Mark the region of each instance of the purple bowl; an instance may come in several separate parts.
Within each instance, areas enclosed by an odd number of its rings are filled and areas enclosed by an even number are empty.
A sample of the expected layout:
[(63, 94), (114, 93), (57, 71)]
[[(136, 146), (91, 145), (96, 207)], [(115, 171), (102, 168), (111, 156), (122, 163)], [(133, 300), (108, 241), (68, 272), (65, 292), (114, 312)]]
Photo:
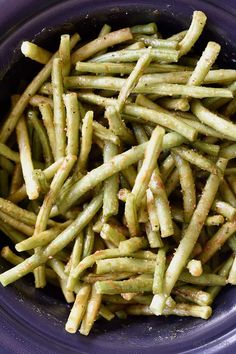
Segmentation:
[[(232, 354), (236, 352), (236, 309), (235, 304), (236, 288), (226, 287), (218, 297), (213, 307), (214, 311), (212, 318), (206, 321), (200, 319), (171, 317), (167, 318), (129, 318), (125, 321), (115, 320), (111, 322), (98, 321), (89, 337), (84, 337), (78, 334), (70, 335), (64, 331), (64, 325), (70, 309), (53, 287), (42, 290), (35, 290), (30, 276), (6, 288), (0, 287), (0, 340), (1, 346), (0, 353), (35, 354), (62, 354), (66, 353), (115, 354), (121, 353), (126, 354), (164, 353), (213, 354)], [(0, 73), (1, 107), (8, 106), (7, 96), (14, 91), (15, 84), (22, 78), (30, 78), (38, 67), (22, 57), (19, 50), (21, 41), (27, 39), (46, 44), (49, 48), (55, 48), (58, 43), (53, 41), (61, 32), (78, 30), (82, 36), (91, 37), (106, 22), (118, 28), (126, 25), (156, 21), (163, 32), (171, 34), (188, 26), (193, 10), (202, 10), (208, 15), (208, 25), (204, 35), (203, 47), (208, 39), (216, 40), (222, 45), (221, 64), (226, 67), (235, 67), (236, 57), (236, 33), (234, 29), (236, 14), (236, 0), (230, 0), (223, 4), (219, 1), (179, 0), (166, 2), (161, 0), (126, 0), (112, 1), (70, 0), (66, 1), (50, 0), (39, 1), (33, 0), (1, 0), (0, 25)], [(9, 267), (6, 263), (2, 262), (0, 272)]]

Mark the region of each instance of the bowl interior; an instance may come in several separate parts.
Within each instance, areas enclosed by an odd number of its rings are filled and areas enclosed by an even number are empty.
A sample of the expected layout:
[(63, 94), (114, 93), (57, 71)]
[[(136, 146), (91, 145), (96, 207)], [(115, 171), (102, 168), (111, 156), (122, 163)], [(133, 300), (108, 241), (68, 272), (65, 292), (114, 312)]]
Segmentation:
[[(69, 312), (69, 307), (55, 288), (49, 287), (44, 290), (35, 290), (30, 276), (6, 288), (0, 287), (2, 323), (9, 327), (9, 333), (18, 334), (27, 348), (34, 344), (35, 353), (62, 353), (66, 351), (70, 353), (121, 353), (153, 353), (157, 351), (161, 353), (181, 353), (190, 352), (227, 353), (235, 334), (234, 323), (236, 319), (234, 299), (236, 295), (236, 289), (227, 287), (218, 297), (214, 305), (214, 314), (210, 320), (206, 321), (192, 318), (162, 317), (131, 317), (124, 321), (116, 320), (109, 322), (99, 320), (91, 334), (88, 338), (78, 335), (71, 335), (65, 332), (63, 328)], [(204, 31), (203, 40), (196, 47), (197, 52), (202, 50), (209, 39), (218, 41), (222, 46), (222, 53), (219, 59), (223, 67), (235, 68), (236, 53), (234, 43), (236, 36), (233, 32), (234, 17), (228, 12), (209, 4), (198, 1), (173, 1), (169, 4), (164, 4), (160, 1), (111, 1), (107, 3), (103, 1), (66, 1), (48, 9), (20, 26), (6, 39), (0, 44), (1, 92), (0, 104), (3, 112), (9, 105), (9, 94), (14, 93), (14, 89), (19, 82), (29, 80), (40, 67), (40, 66), (22, 57), (19, 50), (21, 41), (25, 39), (32, 40), (52, 50), (57, 49), (59, 34), (78, 31), (84, 39), (93, 38), (104, 23), (110, 23), (114, 29), (141, 23), (156, 22), (160, 31), (167, 36), (188, 27), (190, 22), (192, 11), (197, 8), (205, 11), (209, 19), (208, 28)], [(10, 346), (7, 333), (3, 342), (5, 346)], [(1, 271), (9, 267), (6, 263), (2, 261)], [(19, 349), (15, 346), (11, 352), (20, 353)]]

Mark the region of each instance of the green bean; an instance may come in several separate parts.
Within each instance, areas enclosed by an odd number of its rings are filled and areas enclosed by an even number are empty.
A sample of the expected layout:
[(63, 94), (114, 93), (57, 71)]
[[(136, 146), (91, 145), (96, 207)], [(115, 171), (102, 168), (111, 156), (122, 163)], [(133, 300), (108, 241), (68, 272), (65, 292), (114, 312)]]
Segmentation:
[(108, 119), (109, 123), (109, 127), (113, 133), (117, 135), (120, 139), (127, 143), (131, 145), (135, 145), (135, 140), (133, 135), (130, 129), (128, 128), (127, 128), (115, 106), (108, 106), (106, 109), (105, 113), (105, 117)]
[(235, 208), (236, 206), (236, 198), (228, 183), (225, 179), (222, 179), (221, 183), (219, 187), (219, 191), (221, 196), (223, 200), (231, 205)]
[(31, 59), (36, 61), (42, 64), (47, 64), (51, 57), (52, 57), (52, 53), (37, 45), (33, 43), (28, 41), (24, 41), (21, 46), (21, 51), (24, 56)]
[(63, 91), (64, 91), (63, 87), (62, 66), (62, 61), (58, 58), (53, 59), (52, 72), (52, 79), (53, 97), (54, 119), (55, 134), (56, 142), (56, 159), (58, 159), (65, 156), (66, 140), (65, 126), (66, 124), (65, 109), (63, 101)]
[[(199, 72), (191, 71), (186, 71), (162, 73), (157, 73), (145, 74), (140, 78), (138, 87), (141, 89), (145, 84), (154, 87), (158, 84), (162, 83), (169, 84), (180, 84), (190, 86), (199, 86), (202, 84), (206, 85), (213, 84), (223, 84), (236, 79), (236, 70), (226, 70), (223, 69), (219, 70), (210, 70), (205, 76), (205, 70), (203, 76), (203, 71)], [(184, 107), (186, 111), (187, 106), (189, 107), (187, 102), (183, 100), (179, 100), (179, 102), (177, 101), (180, 107)], [(196, 76), (199, 76), (198, 82)], [(208, 43), (213, 43), (212, 41)], [(192, 84), (196, 82), (196, 84)]]
[(143, 34), (153, 34), (157, 33), (157, 27), (156, 23), (152, 22), (147, 24), (141, 25), (136, 25), (130, 28), (131, 32), (134, 34), (140, 33)]
[(234, 258), (232, 266), (230, 270), (227, 282), (230, 284), (235, 285), (236, 283), (236, 259), (234, 255)]
[(84, 281), (88, 283), (94, 283), (98, 281), (105, 280), (119, 280), (128, 278), (132, 276), (134, 274), (129, 272), (124, 272), (122, 273), (111, 273), (99, 275), (93, 273), (89, 273), (89, 274), (84, 276), (82, 279)]
[(145, 251), (142, 250), (138, 251), (132, 254), (132, 257), (140, 259), (152, 260), (156, 260), (156, 254), (150, 251)]
[(213, 144), (207, 143), (200, 141), (196, 141), (192, 143), (193, 146), (203, 152), (208, 154), (212, 156), (217, 156), (219, 155), (220, 147), (219, 145), (215, 145)]
[(82, 123), (82, 132), (81, 147), (80, 152), (76, 166), (76, 171), (82, 171), (86, 169), (87, 164), (88, 156), (90, 152), (92, 144), (93, 124), (93, 113), (92, 111), (88, 111), (84, 117)]
[(138, 223), (137, 208), (135, 195), (131, 193), (129, 193), (126, 200), (125, 207), (125, 213), (124, 213), (126, 221), (129, 231), (131, 237), (135, 237), (139, 235), (140, 232), (140, 228)]
[[(141, 49), (135, 50), (125, 49), (117, 51), (110, 52), (102, 55), (98, 57), (93, 58), (90, 62), (103, 63), (109, 62), (114, 63), (118, 63), (116, 62), (122, 63), (138, 61), (146, 51), (146, 47), (145, 49)], [(150, 51), (151, 60), (155, 62), (156, 61), (165, 61), (165, 63), (168, 63), (177, 62), (178, 56), (178, 51), (173, 49), (168, 48), (152, 48)]]
[(206, 286), (216, 285), (220, 285), (222, 286), (226, 285), (226, 281), (225, 277), (215, 274), (206, 273), (199, 276), (193, 276), (186, 271), (185, 271), (181, 273), (179, 277), (179, 280), (192, 284)]
[[(96, 263), (97, 265), (96, 274), (105, 274), (109, 272), (115, 273), (124, 272), (128, 272), (136, 274), (139, 273), (141, 274), (146, 273), (152, 273), (154, 272), (155, 262), (153, 261), (131, 258), (123, 257), (119, 257), (121, 258), (107, 259), (97, 260)], [(143, 245), (141, 241), (140, 244), (141, 248), (142, 247), (147, 245), (147, 243), (143, 242)], [(129, 251), (129, 247), (123, 247), (124, 251)], [(132, 240), (126, 240), (128, 241), (124, 241), (122, 242), (127, 242)]]
[(151, 292), (153, 280), (150, 278), (142, 278), (140, 275), (138, 278), (119, 281), (114, 281), (110, 280), (104, 281), (99, 281), (95, 283), (95, 287), (97, 292), (100, 294), (111, 294), (109, 295), (124, 293), (132, 293), (147, 292)]
[[(31, 120), (27, 119), (27, 124), (28, 132), (29, 136), (30, 144), (32, 147), (32, 158), (35, 160), (42, 160), (43, 156), (43, 151), (42, 146), (39, 135), (36, 129), (34, 129), (33, 124), (29, 121)], [(44, 163), (43, 168), (45, 164), (45, 159), (44, 161)]]
[(116, 156), (107, 162), (91, 171), (79, 181), (74, 184), (66, 196), (63, 201), (63, 209), (68, 210), (70, 206), (84, 194), (93, 188), (99, 183), (103, 181), (111, 176), (116, 173), (124, 169), (138, 161), (141, 157), (142, 158), (147, 144), (143, 144), (132, 148), (121, 154)]
[(148, 221), (148, 215), (146, 205), (146, 201), (144, 198), (137, 213), (138, 219), (138, 223), (147, 223)]
[(160, 225), (161, 237), (167, 237), (173, 235), (174, 231), (172, 221), (170, 208), (169, 203), (167, 196), (158, 168), (156, 168), (153, 173), (149, 185), (155, 199), (155, 204), (157, 209), (157, 213)]
[[(210, 98), (204, 99), (204, 105), (209, 109), (215, 110), (215, 111), (219, 109), (223, 106), (230, 101), (230, 99), (224, 98), (214, 97), (216, 98)], [(234, 95), (235, 95), (236, 87), (236, 81), (233, 82), (233, 83), (228, 86), (228, 90), (229, 88), (233, 94)]]
[(94, 254), (88, 256), (83, 259), (76, 268), (73, 273), (74, 278), (80, 277), (83, 272), (88, 268), (92, 267), (97, 260), (102, 259), (114, 257), (118, 257), (121, 255), (119, 249), (108, 249), (106, 250), (102, 250), (98, 251)]
[(94, 246), (94, 233), (92, 225), (92, 223), (89, 223), (86, 229), (85, 234), (84, 244), (82, 258), (83, 259), (91, 254), (92, 254)]
[(175, 168), (173, 172), (171, 174), (167, 180), (165, 184), (166, 195), (169, 196), (170, 196), (173, 191), (175, 190), (179, 183), (179, 173), (177, 168)]
[(83, 284), (76, 296), (75, 302), (74, 303), (67, 321), (65, 326), (65, 330), (70, 333), (76, 333), (82, 321), (88, 303), (89, 295), (91, 290), (91, 286), (88, 284)]
[(231, 144), (225, 147), (221, 148), (220, 152), (220, 156), (221, 156), (228, 159), (234, 159), (236, 156), (235, 149), (236, 151), (236, 144), (234, 143), (235, 144)]
[[(110, 177), (104, 181), (104, 185), (103, 206), (103, 215), (104, 221), (106, 221), (113, 215), (117, 215), (119, 206), (117, 194), (119, 189), (119, 174), (115, 174)], [(105, 143), (103, 155), (104, 157), (104, 163), (107, 163), (111, 159), (118, 154), (118, 149), (116, 145), (110, 142), (106, 141)]]
[(124, 240), (119, 243), (119, 249), (121, 253), (130, 254), (144, 248), (147, 248), (148, 244), (147, 240), (143, 237), (134, 237), (128, 240)]
[(205, 291), (203, 291), (201, 290), (192, 286), (187, 285), (183, 285), (183, 286), (175, 288), (172, 291), (172, 293), (178, 296), (179, 294), (184, 300), (193, 302), (200, 306), (204, 306), (211, 305), (211, 304), (213, 301), (212, 295)]
[(0, 282), (5, 286), (18, 279), (30, 272), (41, 264), (45, 263), (49, 257), (56, 254), (75, 238), (76, 234), (80, 232), (93, 217), (101, 206), (102, 202), (102, 193), (101, 193), (91, 201), (86, 210), (79, 214), (76, 220), (69, 226), (53, 241), (45, 248), (43, 253), (39, 254), (35, 254), (27, 259), (20, 265), (9, 270), (5, 272), (0, 275)]
[(16, 162), (20, 162), (20, 158), (18, 153), (12, 150), (6, 145), (2, 143), (0, 143), (0, 155), (1, 155), (10, 160)]
[(58, 276), (60, 279), (65, 280), (67, 279), (67, 277), (65, 273), (64, 272), (64, 263), (59, 260), (55, 258), (48, 260), (47, 264), (51, 267)]
[(125, 241), (126, 239), (126, 237), (120, 232), (111, 225), (104, 223), (101, 230), (100, 236), (104, 239), (105, 239), (111, 242), (117, 247), (119, 246), (120, 242)]
[[(105, 107), (109, 105), (115, 104), (115, 100), (114, 99), (106, 98), (93, 94), (89, 93), (79, 93), (78, 96), (81, 99), (87, 102), (98, 105), (105, 106)], [(213, 129), (209, 127), (203, 125), (202, 123), (188, 120), (185, 119), (186, 124), (190, 125), (197, 130), (203, 134), (216, 136), (217, 137), (221, 138), (225, 137), (224, 135), (219, 133)], [(136, 101), (137, 104), (142, 105), (141, 100), (144, 102), (144, 98), (142, 95), (142, 100), (139, 94), (138, 97)], [(181, 144), (185, 141), (183, 137), (180, 143), (180, 139), (181, 135), (178, 134), (178, 144)], [(134, 113), (133, 110), (133, 106), (127, 104), (128, 108), (127, 113), (130, 109), (132, 114)], [(164, 139), (164, 144), (163, 149), (169, 148), (168, 147), (168, 143), (166, 147), (165, 144), (165, 136)], [(160, 124), (159, 120), (155, 121), (151, 120), (151, 122), (158, 124)], [(135, 114), (135, 118), (140, 117), (139, 113)], [(144, 121), (139, 119), (140, 124), (146, 122)], [(132, 115), (127, 116), (126, 114), (126, 119), (132, 117)], [(150, 122), (150, 114), (149, 117), (145, 117), (146, 120), (147, 118)], [(169, 134), (177, 134), (175, 133), (170, 133), (166, 135), (166, 139)], [(151, 104), (155, 104), (153, 102), (149, 100), (150, 105)], [(195, 136), (191, 138), (193, 140), (197, 137)], [(126, 105), (123, 110), (126, 111)], [(148, 108), (154, 109), (151, 107), (149, 106)], [(178, 118), (179, 120), (179, 116), (177, 116)], [(164, 126), (164, 124), (161, 124), (162, 125)], [(182, 125), (181, 130), (183, 127)], [(182, 134), (181, 131), (180, 134)]]
[(151, 49), (147, 49), (145, 53), (139, 58), (133, 70), (125, 81), (120, 90), (117, 100), (116, 107), (119, 113), (122, 110), (125, 103), (128, 97), (140, 80), (140, 78), (142, 74), (145, 69), (149, 64), (151, 60)]
[(18, 122), (16, 128), (17, 139), (20, 155), (21, 164), (22, 168), (23, 176), (25, 181), (26, 189), (27, 194), (30, 200), (38, 198), (39, 194), (38, 186), (33, 176), (33, 166), (29, 141), (26, 124), (24, 119), (22, 116)]
[(62, 64), (62, 72), (63, 76), (67, 76), (69, 74), (70, 70), (70, 36), (67, 34), (63, 34), (65, 35), (61, 35), (60, 43), (59, 48), (59, 56), (61, 60)]
[(44, 103), (39, 105), (39, 109), (42, 116), (43, 122), (45, 126), (50, 144), (51, 149), (53, 154), (54, 160), (56, 156), (56, 151), (55, 147), (56, 143), (55, 132), (53, 120), (53, 113), (51, 107), (48, 103)]
[[(102, 37), (106, 35), (111, 32), (111, 28), (112, 30), (111, 26), (110, 26), (106, 24), (104, 24), (100, 31), (98, 35), (98, 37)], [(97, 56), (101, 55), (107, 52), (107, 48), (104, 49), (96, 53), (96, 57)]]
[(157, 211), (153, 194), (150, 188), (148, 188), (146, 192), (147, 200), (147, 210), (151, 227), (152, 231), (159, 231), (160, 224), (159, 226), (159, 220), (157, 215)]
[(154, 294), (162, 293), (163, 291), (163, 283), (166, 266), (166, 249), (162, 248), (161, 247), (158, 251), (156, 259), (154, 274), (153, 283), (153, 287), (152, 289)]
[[(233, 256), (230, 256), (224, 263), (222, 267), (220, 269), (218, 273), (221, 276), (227, 278), (228, 276), (233, 263)], [(212, 286), (207, 288), (207, 292), (211, 295), (212, 299), (214, 300), (216, 296), (217, 296), (220, 291), (222, 287), (222, 286), (217, 285), (219, 286)]]
[(236, 222), (234, 221), (230, 222), (230, 221), (225, 223), (205, 245), (202, 252), (200, 256), (200, 260), (201, 260), (203, 264), (207, 262), (224, 244), (227, 240), (236, 230)]
[(106, 319), (107, 321), (111, 321), (115, 316), (108, 308), (109, 307), (104, 306), (106, 305), (101, 304), (99, 312), (99, 315)]
[(131, 187), (133, 187), (135, 183), (135, 180), (137, 176), (137, 173), (134, 167), (133, 166), (129, 166), (129, 167), (121, 171), (121, 173), (125, 178), (126, 179), (130, 186)]
[(78, 154), (79, 142), (79, 134), (80, 116), (78, 103), (77, 96), (75, 93), (70, 93), (63, 96), (64, 102), (66, 109), (66, 117), (67, 137), (67, 141), (66, 154), (69, 155), (73, 155), (77, 156)]
[(236, 208), (233, 207), (229, 204), (223, 201), (217, 200), (213, 202), (212, 209), (216, 212), (222, 215), (227, 218), (227, 219), (232, 220), (235, 218), (236, 214)]
[(145, 227), (146, 235), (151, 249), (152, 248), (156, 248), (163, 247), (163, 243), (161, 238), (159, 230), (155, 231), (152, 230), (151, 225), (148, 221), (146, 224), (145, 222)]
[(31, 237), (34, 232), (34, 228), (22, 222), (17, 219), (16, 219), (9, 215), (4, 213), (5, 212), (0, 211), (0, 220), (4, 223), (6, 223), (16, 229), (16, 230), (20, 231), (24, 234)]
[(236, 193), (236, 183), (235, 176), (228, 176), (227, 179), (229, 185), (234, 194)]
[(44, 127), (41, 121), (38, 119), (35, 111), (28, 111), (28, 119), (34, 127), (35, 131), (37, 134), (42, 147), (44, 157), (46, 164), (47, 167), (53, 163), (53, 158), (51, 149), (48, 137)]
[(133, 187), (132, 192), (135, 197), (136, 203), (137, 208), (139, 208), (146, 191), (149, 182), (152, 174), (156, 165), (156, 162), (160, 154), (162, 146), (162, 142), (165, 132), (161, 127), (157, 126), (154, 130), (145, 150), (144, 159), (140, 170), (136, 178), (135, 183)]
[(184, 38), (187, 32), (187, 30), (186, 30), (179, 32), (169, 37), (168, 36), (168, 40), (175, 40), (179, 42)]
[(138, 144), (142, 144), (149, 141), (148, 137), (145, 130), (143, 126), (134, 122), (132, 125), (136, 140), (137, 140)]
[[(182, 303), (177, 305), (173, 308), (164, 307), (163, 314), (165, 316), (172, 315), (183, 316), (187, 316), (198, 317), (203, 319), (207, 319), (211, 316), (212, 312), (212, 311), (211, 307), (207, 306), (201, 306)], [(131, 315), (153, 315), (153, 313), (150, 308), (149, 306), (143, 305), (132, 305), (127, 307), (127, 313)]]
[(59, 192), (64, 182), (68, 176), (75, 162), (76, 158), (76, 157), (72, 155), (66, 157), (55, 175), (50, 186), (50, 189), (44, 200), (39, 212), (36, 222), (35, 227), (35, 234), (36, 234), (45, 230), (47, 225), (50, 214), (52, 207), (55, 202)]
[(200, 121), (206, 124), (211, 127), (217, 131), (226, 135), (232, 140), (235, 140), (236, 128), (234, 124), (224, 119), (217, 115), (217, 114), (213, 113), (206, 108), (197, 100), (196, 100), (191, 104), (192, 111), (198, 118)]
[[(26, 189), (25, 185), (22, 185), (17, 191), (8, 197), (8, 200), (16, 204), (17, 203), (21, 201), (27, 197)], [(46, 168), (43, 172), (46, 178), (46, 179), (50, 179), (54, 176), (61, 164), (63, 160), (63, 158), (60, 159), (52, 164), (52, 165)]]
[(86, 310), (79, 332), (84, 335), (88, 335), (94, 323), (99, 312), (100, 306), (101, 306), (102, 296), (96, 292), (96, 289), (94, 285), (92, 287), (91, 294), (90, 298), (87, 304)]
[(132, 39), (132, 34), (129, 28), (123, 28), (123, 29), (108, 33), (102, 37), (99, 37), (92, 41), (86, 44), (78, 49), (72, 54), (71, 59), (72, 64), (74, 64), (78, 61), (84, 61), (98, 52), (109, 47), (126, 41)]
[(221, 215), (215, 215), (211, 216), (208, 216), (205, 223), (208, 226), (219, 225), (224, 223), (224, 217)]
[(103, 215), (101, 212), (100, 214), (96, 220), (95, 221), (93, 225), (93, 231), (100, 234), (101, 231), (104, 223), (103, 220)]
[(49, 229), (27, 238), (27, 239), (19, 241), (20, 242), (15, 245), (16, 250), (19, 252), (25, 251), (38, 247), (42, 247), (47, 245), (59, 235), (62, 231), (64, 229), (69, 225), (72, 223), (70, 221), (61, 225), (61, 227), (57, 226)]
[(102, 140), (106, 140), (110, 141), (114, 144), (116, 145), (120, 145), (120, 139), (114, 134), (113, 133), (110, 129), (105, 128), (104, 126), (99, 123), (95, 121), (94, 120), (92, 124), (93, 128), (93, 134)]
[(16, 163), (13, 173), (10, 188), (9, 195), (10, 195), (16, 192), (21, 186), (23, 182), (23, 179), (21, 165), (20, 163)]
[(236, 168), (235, 167), (231, 167), (230, 169), (230, 167), (226, 169), (225, 172), (225, 176), (231, 175), (235, 175), (236, 173)]
[(196, 86), (197, 85), (201, 85), (206, 79), (208, 73), (217, 58), (221, 48), (220, 45), (214, 42), (208, 42), (208, 43), (199, 60), (191, 76), (188, 81), (188, 85)]
[(41, 170), (34, 170), (33, 174), (35, 179), (36, 180), (39, 187), (41, 193), (45, 194), (49, 191), (50, 185), (47, 180), (43, 171)]
[(21, 257), (17, 255), (13, 252), (11, 250), (8, 246), (6, 246), (2, 248), (1, 252), (1, 256), (5, 259), (10, 263), (14, 265), (20, 264), (20, 263), (24, 261), (24, 258)]
[(236, 113), (236, 100), (234, 97), (227, 105), (224, 109), (222, 113), (223, 113), (223, 115), (227, 117), (231, 116)]
[(76, 284), (76, 279), (72, 276), (73, 272), (73, 271), (79, 263), (82, 257), (83, 247), (84, 240), (83, 239), (83, 235), (81, 232), (76, 238), (74, 242), (73, 249), (71, 255), (71, 261), (70, 272), (67, 280), (67, 284), (66, 287), (68, 291), (73, 291)]
[(138, 95), (136, 102), (139, 106), (140, 105), (148, 108), (142, 108), (138, 106), (134, 106), (129, 105), (125, 107), (125, 112), (127, 107), (129, 109), (128, 114), (135, 115), (139, 115), (145, 119), (147, 119), (177, 132), (192, 141), (196, 139), (197, 133), (193, 128), (189, 130), (185, 123), (184, 125), (179, 125), (179, 120), (177, 121), (175, 117), (165, 110), (153, 102), (142, 95)]
[[(153, 94), (153, 93), (157, 94), (161, 96), (184, 95), (195, 98), (213, 97), (217, 96), (222, 97), (232, 97), (232, 92), (228, 89), (208, 87), (198, 86), (193, 86), (180, 84), (170, 83), (151, 83), (148, 81), (140, 80), (136, 87), (131, 91), (134, 93)], [(64, 84), (67, 89), (71, 89), (73, 88), (77, 89), (81, 88), (90, 89), (102, 89), (114, 91), (120, 91), (123, 85), (124, 85), (125, 79), (114, 77), (105, 76), (101, 77), (97, 76), (72, 76), (64, 78)]]
[(114, 294), (115, 295), (103, 295), (103, 301), (104, 301), (108, 304), (119, 304), (138, 303), (142, 304), (149, 305), (151, 301), (151, 296), (149, 295), (136, 295), (133, 293), (130, 294), (135, 295), (129, 300), (124, 299), (122, 296)]
[(230, 249), (234, 252), (236, 251), (236, 239), (235, 234), (231, 236), (227, 241), (227, 243)]
[(172, 148), (172, 150), (173, 152), (192, 164), (196, 165), (196, 166), (213, 174), (217, 174), (218, 173), (217, 168), (214, 162), (193, 150), (191, 150), (183, 146), (179, 147)]
[(143, 42), (147, 47), (151, 46), (153, 48), (166, 48), (177, 49), (178, 42), (173, 40), (163, 39), (157, 38), (153, 38), (153, 37), (141, 34), (137, 34), (134, 36), (134, 40)]
[[(181, 117), (181, 113), (183, 112), (179, 112), (177, 113), (179, 114), (175, 113), (179, 118), (181, 120), (187, 124), (194, 128), (200, 133), (207, 136), (210, 136), (222, 139), (232, 139), (225, 135), (220, 132), (218, 132), (210, 127), (200, 122), (192, 120), (192, 119)], [(194, 116), (193, 117), (194, 119)]]
[(145, 48), (145, 44), (143, 42), (139, 41), (138, 42), (134, 42), (134, 43), (124, 47), (123, 49), (136, 50)]
[[(136, 65), (132, 63), (118, 63), (106, 62), (102, 63), (92, 62), (77, 62), (75, 68), (78, 72), (88, 72), (96, 74), (100, 73), (105, 74), (130, 74)], [(183, 71), (187, 71), (192, 70), (188, 67), (172, 64), (159, 64), (153, 63), (148, 66), (144, 71), (144, 73), (168, 72)]]
[(166, 181), (170, 174), (173, 170), (175, 167), (175, 163), (173, 158), (171, 154), (169, 154), (165, 159), (160, 166), (160, 172), (163, 182), (167, 182)]
[[(53, 100), (50, 98), (40, 95), (35, 95), (30, 98), (29, 104), (34, 107), (40, 107), (38, 106), (43, 105), (45, 104), (50, 106), (50, 108), (53, 108)], [(52, 89), (51, 88), (50, 94), (52, 93)], [(42, 94), (44, 93), (42, 88)]]
[[(220, 177), (213, 174), (211, 174), (207, 181), (201, 197), (198, 203), (194, 212), (191, 220), (188, 226), (185, 231), (184, 235), (166, 271), (164, 282), (164, 286), (165, 292), (168, 296), (173, 288), (182, 270), (186, 263), (188, 258), (192, 251), (199, 235), (201, 231), (206, 218), (208, 214), (217, 192), (218, 187), (220, 183)], [(228, 160), (219, 159), (217, 163), (218, 168), (223, 172), (226, 166)], [(164, 304), (162, 304), (160, 311), (161, 312)]]
[(75, 299), (75, 297), (73, 293), (66, 290), (66, 280), (59, 278), (59, 282), (62, 292), (67, 303), (74, 303)]
[[(40, 72), (36, 75), (32, 82), (28, 85), (13, 109), (7, 118), (1, 130), (0, 135), (0, 142), (4, 143), (12, 133), (16, 125), (18, 120), (21, 116), (26, 107), (29, 102), (30, 98), (36, 93), (41, 86), (47, 79), (50, 75), (52, 67), (53, 59), (59, 55), (57, 51), (53, 56)], [(70, 41), (71, 50), (76, 44), (80, 38), (79, 34), (75, 34), (71, 38), (71, 43)]]
[(86, 208), (86, 209), (81, 212), (78, 216), (57, 238), (51, 242), (45, 250), (45, 254), (48, 256), (56, 254), (70, 242), (75, 238), (76, 234), (78, 234), (91, 220), (96, 213), (100, 208), (102, 203), (102, 196), (103, 192), (101, 191), (97, 196), (93, 198)]
[(174, 153), (173, 155), (175, 162), (179, 175), (180, 183), (183, 196), (184, 218), (185, 223), (189, 223), (196, 206), (196, 194), (194, 180), (191, 168), (189, 162), (185, 160), (180, 156), (179, 155)]
[(180, 53), (179, 56), (182, 56), (188, 53), (200, 36), (202, 32), (206, 22), (206, 17), (204, 13), (200, 11), (194, 11), (192, 21), (190, 26), (185, 36), (181, 41), (179, 44), (179, 49)]
[(181, 98), (162, 98), (158, 100), (158, 104), (160, 104), (163, 108), (171, 110), (173, 110), (188, 111), (190, 107), (189, 103), (188, 101)]
[(0, 226), (0, 230), (15, 244), (24, 240), (26, 236), (24, 235), (20, 232), (14, 229), (14, 228), (7, 224), (1, 223)]

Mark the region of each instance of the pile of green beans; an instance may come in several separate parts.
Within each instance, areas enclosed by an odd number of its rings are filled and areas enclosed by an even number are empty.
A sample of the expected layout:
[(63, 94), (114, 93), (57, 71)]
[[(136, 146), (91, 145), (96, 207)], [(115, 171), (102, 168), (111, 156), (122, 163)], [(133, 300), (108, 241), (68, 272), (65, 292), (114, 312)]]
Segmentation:
[(190, 316), (208, 319), (212, 313), (212, 303), (222, 287), (229, 283), (236, 286), (236, 127), (234, 120), (236, 109), (236, 70), (218, 68), (216, 61), (221, 47), (211, 40), (201, 54), (193, 57), (188, 54), (201, 35), (206, 22), (206, 15), (200, 11), (195, 11), (189, 28), (168, 38), (162, 38), (155, 23), (139, 25), (114, 31), (105, 23), (96, 39), (79, 46), (80, 36), (65, 34), (61, 36), (58, 50), (55, 54), (30, 42), (22, 42), (22, 54), (44, 66), (24, 91), (11, 96), (11, 109), (0, 130), (0, 229), (9, 241), (9, 246), (2, 247), (1, 256), (14, 266), (0, 275), (0, 282), (4, 287), (32, 272), (36, 288), (43, 288), (49, 283), (61, 289), (66, 302), (73, 304), (65, 328), (67, 332), (88, 335), (96, 321), (101, 317), (109, 321), (116, 317), (124, 319), (129, 315), (165, 315)]

